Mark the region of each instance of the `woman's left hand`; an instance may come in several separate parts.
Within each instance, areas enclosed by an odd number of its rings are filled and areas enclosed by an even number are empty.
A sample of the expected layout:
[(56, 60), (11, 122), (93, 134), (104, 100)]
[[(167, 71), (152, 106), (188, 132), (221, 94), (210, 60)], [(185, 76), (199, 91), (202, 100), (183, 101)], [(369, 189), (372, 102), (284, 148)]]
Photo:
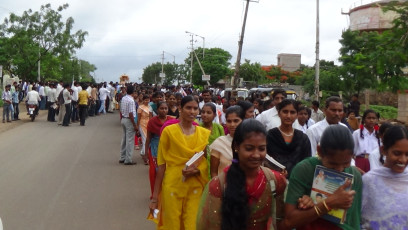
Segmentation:
[(313, 201), (309, 196), (305, 195), (304, 196), (298, 199), (298, 209), (305, 210), (309, 209), (315, 206), (314, 202)]

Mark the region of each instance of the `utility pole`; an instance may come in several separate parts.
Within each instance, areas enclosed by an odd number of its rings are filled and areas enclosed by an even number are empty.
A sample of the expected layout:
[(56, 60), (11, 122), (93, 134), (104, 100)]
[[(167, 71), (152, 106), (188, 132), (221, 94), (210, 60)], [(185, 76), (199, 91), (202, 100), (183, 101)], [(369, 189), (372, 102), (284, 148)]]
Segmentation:
[(317, 5), (316, 6), (316, 54), (315, 73), (315, 86), (314, 84), (315, 91), (316, 101), (320, 101), (320, 97), (319, 96), (320, 92), (319, 87), (320, 62), (319, 58), (320, 50), (320, 28), (319, 9), (319, 0), (316, 0)]
[[(191, 46), (191, 55), (190, 60), (191, 58), (190, 74), (190, 84), (192, 84), (192, 80), (193, 68), (193, 60), (194, 56), (193, 58), (194, 44), (194, 34), (190, 33), (191, 38), (190, 42)], [(187, 30), (186, 33), (188, 33)]]
[[(194, 42), (197, 42), (195, 41), (194, 40), (194, 36), (195, 36), (199, 37), (203, 39), (203, 58), (204, 60), (205, 46), (205, 37), (198, 35), (188, 31), (185, 31), (185, 33), (188, 33), (191, 37), (190, 44), (191, 42), (191, 59), (190, 76), (190, 82), (192, 85), (192, 77), (193, 67), (193, 63), (194, 53), (193, 55), (194, 49)], [(198, 61), (199, 61), (198, 57), (197, 60)]]
[(246, 22), (247, 18), (248, 11), (250, 0), (246, 0), (246, 5), (244, 17), (240, 39), (238, 43), (238, 51), (234, 74), (232, 78), (232, 88), (233, 90), (236, 89), (239, 77), (240, 64), (242, 51), (244, 37), (245, 31)]
[(162, 69), (161, 73), (164, 74), (164, 50), (162, 53)]

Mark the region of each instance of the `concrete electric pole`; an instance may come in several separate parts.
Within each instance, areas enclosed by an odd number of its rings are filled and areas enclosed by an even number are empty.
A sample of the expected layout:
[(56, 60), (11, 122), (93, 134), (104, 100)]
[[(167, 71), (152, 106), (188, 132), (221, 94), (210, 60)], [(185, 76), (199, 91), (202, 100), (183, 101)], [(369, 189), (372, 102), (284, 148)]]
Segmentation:
[(238, 43), (238, 51), (234, 74), (231, 81), (233, 90), (237, 88), (239, 77), (240, 64), (242, 51), (246, 23), (249, 5), (249, 3), (252, 1), (250, 0), (244, 0), (246, 1), (246, 5), (244, 17), (240, 39)]
[(316, 100), (319, 101), (320, 101), (320, 96), (319, 98), (320, 93), (319, 86), (320, 62), (319, 58), (320, 50), (320, 28), (319, 9), (319, 0), (316, 0), (317, 5), (316, 8), (317, 12), (316, 13), (316, 54), (315, 73), (315, 85), (314, 85)]

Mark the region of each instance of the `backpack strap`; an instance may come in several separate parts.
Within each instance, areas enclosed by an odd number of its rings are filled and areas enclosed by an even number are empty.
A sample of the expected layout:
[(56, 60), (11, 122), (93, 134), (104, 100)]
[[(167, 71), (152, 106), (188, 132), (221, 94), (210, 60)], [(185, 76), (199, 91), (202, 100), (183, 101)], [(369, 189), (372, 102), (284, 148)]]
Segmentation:
[(283, 219), (284, 215), (284, 194), (286, 186), (286, 179), (282, 176), (279, 175), (279, 173), (272, 170), (266, 167), (261, 166), (261, 168), (271, 187), (271, 191), (273, 196), (272, 203), (272, 217), (273, 217), (271, 229), (277, 229), (276, 226), (276, 220), (280, 220)]
[(263, 170), (265, 177), (266, 175), (267, 180), (270, 184), (272, 193), (275, 198), (277, 194), (277, 179), (273, 171), (270, 169), (266, 167), (261, 166), (262, 172)]

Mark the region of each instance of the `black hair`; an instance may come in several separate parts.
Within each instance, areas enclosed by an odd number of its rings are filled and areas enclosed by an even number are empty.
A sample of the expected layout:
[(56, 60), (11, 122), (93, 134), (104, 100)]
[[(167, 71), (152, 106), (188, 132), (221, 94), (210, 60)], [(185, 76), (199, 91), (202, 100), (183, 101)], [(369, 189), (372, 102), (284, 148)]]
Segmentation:
[(203, 108), (206, 106), (210, 107), (214, 114), (216, 115), (216, 106), (211, 102), (207, 102), (209, 103), (205, 103), (203, 106)]
[(298, 110), (298, 114), (299, 113), (304, 110), (305, 110), (308, 115), (308, 118), (305, 123), (308, 130), (308, 127), (309, 129), (308, 122), (311, 117), (311, 109), (305, 106), (300, 106)]
[(319, 197), (318, 196), (322, 197), (324, 196), (320, 193), (316, 193), (315, 197)]
[(201, 94), (208, 93), (211, 95), (212, 94), (210, 90), (206, 89), (204, 89)]
[[(362, 125), (360, 129), (360, 138), (363, 139), (364, 139), (364, 133), (363, 135), (364, 125), (364, 121), (366, 118), (368, 114), (372, 113), (376, 115), (377, 119), (381, 118), (380, 117), (380, 114), (374, 111), (375, 110), (367, 109), (364, 113), (362, 117), (361, 124)], [(379, 148), (380, 146), (380, 140), (379, 135), (377, 130), (375, 130), (375, 135), (377, 139), (378, 143)]]
[(350, 116), (351, 112), (352, 113), (356, 114), (354, 110), (350, 109), (349, 111), (348, 109), (347, 116), (347, 117)]
[(157, 109), (158, 108), (163, 104), (166, 104), (168, 106), (166, 101), (159, 101), (157, 105)]
[[(393, 126), (391, 123), (387, 122), (386, 122), (382, 124), (381, 125), (379, 128), (378, 135), (381, 137), (383, 137), (385, 133), (388, 129), (389, 128)], [(383, 155), (381, 153), (380, 156), (379, 160), (381, 164), (385, 164), (384, 163)]]
[(271, 99), (270, 100), (264, 101), (263, 104), (263, 108), (264, 112), (266, 110), (268, 110), (268, 108), (273, 102)]
[(226, 119), (230, 114), (234, 113), (243, 120), (245, 119), (245, 114), (243, 110), (240, 106), (236, 105), (232, 106), (230, 106), (226, 111), (225, 115)]
[(174, 94), (177, 100), (178, 97), (181, 98), (183, 97), (181, 93), (176, 93)]
[(272, 95), (272, 99), (274, 99), (278, 94), (282, 94), (284, 97), (285, 99), (287, 96), (286, 90), (282, 89), (278, 89), (274, 90), (274, 91)]
[(312, 105), (313, 105), (319, 108), (320, 104), (318, 101), (312, 101)]
[(149, 95), (145, 94), (144, 93), (142, 100), (149, 99), (150, 99)]
[(320, 142), (320, 146), (321, 152), (319, 153), (323, 156), (325, 156), (329, 155), (329, 151), (327, 150), (350, 150), (351, 155), (352, 154), (354, 149), (354, 141), (352, 136), (351, 133), (347, 127), (340, 125), (331, 125), (325, 129), (321, 137)]
[[(387, 128), (385, 128), (386, 130), (383, 137), (383, 150), (385, 151), (392, 147), (398, 141), (404, 139), (408, 139), (408, 131), (406, 127), (399, 125), (392, 125)], [(380, 161), (380, 162), (384, 163), (383, 157), (381, 154)]]
[(341, 98), (336, 96), (332, 96), (328, 98), (327, 98), (325, 102), (325, 107), (327, 108), (329, 107), (331, 102), (340, 103), (342, 103), (343, 102)]
[(248, 196), (246, 190), (246, 175), (239, 165), (239, 159), (238, 152), (235, 151), (239, 145), (254, 133), (260, 133), (266, 136), (266, 130), (262, 123), (254, 119), (246, 119), (238, 126), (231, 146), (233, 154), (233, 162), (226, 176), (226, 183), (227, 185), (223, 194), (221, 212), (222, 217), (221, 228), (223, 230), (242, 230), (247, 229), (248, 220), (250, 215), (250, 211), (248, 205)]
[(258, 102), (259, 105), (262, 105), (263, 103), (263, 101), (259, 98), (255, 98), (253, 101), (253, 103)]
[(298, 107), (299, 104), (293, 99), (284, 99), (283, 101), (276, 105), (276, 108), (279, 114), (280, 110), (288, 105), (293, 105), (294, 108), (298, 113), (299, 109), (299, 105)]
[(242, 101), (238, 101), (236, 105), (240, 106), (243, 110), (245, 114), (247, 110), (254, 106), (252, 103), (247, 101), (241, 100)]
[(128, 87), (127, 85), (126, 91), (128, 95), (130, 95), (134, 93), (134, 87), (130, 85)]
[(152, 94), (152, 98), (158, 98), (156, 97), (162, 96), (162, 92), (160, 91), (156, 91)]
[(198, 102), (194, 99), (194, 97), (190, 95), (183, 97), (180, 104), (181, 108), (182, 108), (189, 102), (194, 101)]

